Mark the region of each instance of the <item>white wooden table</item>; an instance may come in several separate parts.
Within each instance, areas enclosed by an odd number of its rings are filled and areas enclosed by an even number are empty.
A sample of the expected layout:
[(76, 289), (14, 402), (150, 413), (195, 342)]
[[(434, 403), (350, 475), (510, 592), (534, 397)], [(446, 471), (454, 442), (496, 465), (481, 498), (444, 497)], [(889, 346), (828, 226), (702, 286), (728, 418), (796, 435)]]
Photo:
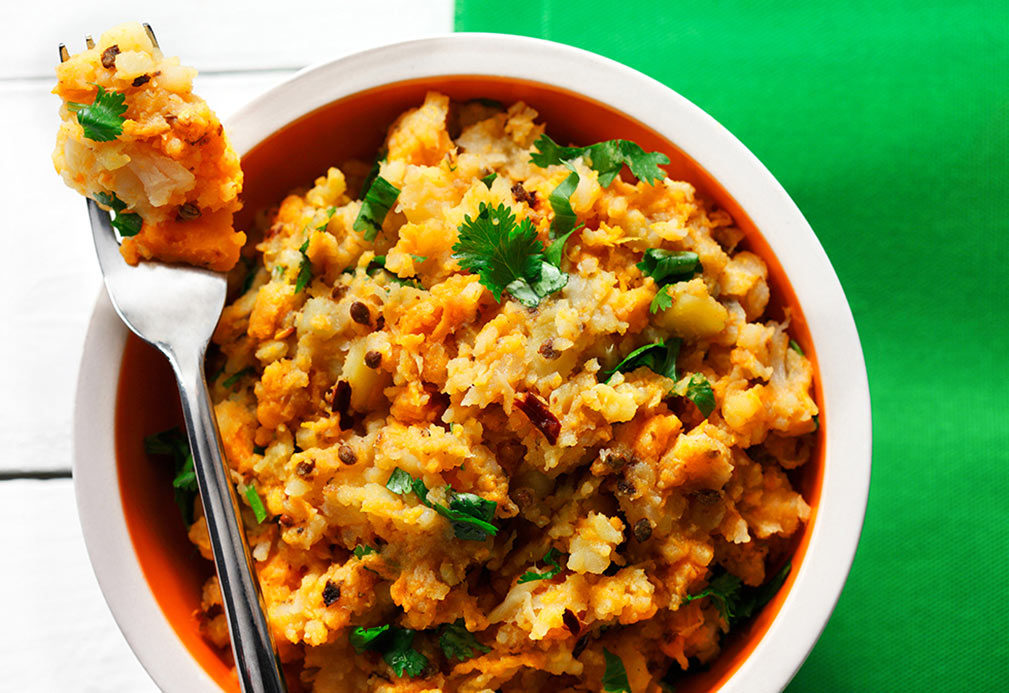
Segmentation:
[(58, 100), (51, 93), (58, 42), (66, 42), (73, 53), (83, 47), (83, 36), (129, 20), (151, 22), (166, 52), (201, 70), (195, 88), (223, 118), (257, 94), (303, 66), (389, 42), (452, 31), (453, 0), (303, 0), (295, 2), (181, 0), (158, 4), (105, 0), (82, 2), (0, 0), (0, 25), (5, 29), (0, 51), (0, 133), (5, 151), (0, 156), (0, 199), (3, 205), (0, 310), (0, 661), (0, 691), (70, 691), (133, 692), (157, 690), (127, 646), (103, 600), (88, 560), (77, 518), (72, 486), (70, 433), (79, 358), (90, 312), (102, 284), (81, 197), (62, 185), (50, 161), (58, 119)]

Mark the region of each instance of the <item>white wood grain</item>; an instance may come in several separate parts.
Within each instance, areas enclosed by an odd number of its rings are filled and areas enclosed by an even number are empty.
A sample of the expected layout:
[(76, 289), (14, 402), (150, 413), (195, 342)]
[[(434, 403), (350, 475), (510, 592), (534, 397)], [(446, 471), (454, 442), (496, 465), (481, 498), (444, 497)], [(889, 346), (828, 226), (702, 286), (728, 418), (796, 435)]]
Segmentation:
[(46, 481), (18, 480), (0, 482), (0, 525), (6, 528), (0, 535), (0, 555), (4, 556), (4, 568), (0, 572), (0, 594), (4, 595), (0, 634), (0, 690), (27, 693), (61, 691), (116, 693), (158, 691), (131, 651), (104, 602), (87, 557), (77, 517), (71, 480), (62, 479)]
[(0, 45), (0, 78), (50, 77), (58, 43), (65, 42), (72, 51), (81, 50), (85, 33), (99, 34), (107, 28), (125, 21), (140, 21), (152, 24), (165, 51), (202, 71), (296, 68), (381, 44), (452, 31), (454, 6), (453, 0), (299, 0), (283, 2), (268, 0), (219, 1), (183, 0), (126, 3), (122, 0), (91, 0), (73, 3), (54, 0), (1, 0), (0, 23), (5, 29), (4, 41)]

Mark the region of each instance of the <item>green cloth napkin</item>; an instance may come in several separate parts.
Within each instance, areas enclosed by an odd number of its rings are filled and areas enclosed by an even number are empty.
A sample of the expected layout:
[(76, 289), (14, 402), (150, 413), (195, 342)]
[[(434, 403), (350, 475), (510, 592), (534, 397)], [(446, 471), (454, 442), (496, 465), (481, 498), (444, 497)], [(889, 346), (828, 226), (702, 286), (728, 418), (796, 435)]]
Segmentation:
[(522, 34), (567, 43), (613, 58), (664, 82), (719, 120), (762, 160), (792, 196), (817, 233), (845, 289), (862, 339), (872, 394), (874, 437), (873, 478), (864, 532), (849, 580), (828, 627), (788, 691), (1009, 691), (1009, 687), (1009, 315), (1009, 2), (719, 2), (673, 3), (666, 0), (490, 3), (485, 0), (457, 0), (456, 30)]

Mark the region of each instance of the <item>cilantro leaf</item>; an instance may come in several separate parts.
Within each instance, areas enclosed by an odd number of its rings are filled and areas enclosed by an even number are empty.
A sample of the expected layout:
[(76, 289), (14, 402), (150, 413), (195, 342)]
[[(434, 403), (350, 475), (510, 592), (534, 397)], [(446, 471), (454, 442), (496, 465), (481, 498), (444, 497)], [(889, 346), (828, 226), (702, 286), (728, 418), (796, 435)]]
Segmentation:
[(784, 565), (775, 576), (758, 587), (754, 588), (747, 588), (742, 595), (736, 606), (736, 615), (739, 620), (747, 619), (768, 603), (780, 589), (791, 570), (790, 562)]
[(577, 219), (570, 202), (570, 197), (576, 190), (580, 180), (579, 175), (572, 169), (571, 173), (550, 193), (548, 200), (554, 212), (554, 219), (551, 224), (550, 233), (551, 238), (566, 237), (575, 227)]
[(254, 368), (250, 366), (242, 369), (234, 373), (222, 382), (222, 386), (225, 388), (230, 388), (239, 382), (239, 380), (246, 376), (254, 374), (256, 372)]
[(468, 540), (482, 541), (497, 534), (498, 528), (492, 524), (497, 505), (496, 501), (491, 501), (470, 493), (454, 493), (449, 486), (450, 503), (448, 507), (440, 503), (433, 503), (428, 500), (428, 489), (421, 478), (414, 479), (411, 475), (400, 468), (396, 468), (385, 486), (395, 493), (402, 495), (413, 491), (424, 505), (428, 506), (450, 521), (457, 538)]
[(115, 91), (107, 91), (101, 86), (97, 86), (97, 94), (92, 104), (88, 105), (74, 102), (67, 102), (68, 109), (76, 114), (78, 123), (82, 126), (84, 136), (94, 141), (102, 142), (115, 140), (122, 132), (127, 108), (125, 104), (125, 95)]
[(612, 369), (602, 372), (609, 375), (605, 383), (617, 372), (628, 373), (640, 367), (645, 366), (658, 374), (674, 380), (677, 379), (676, 361), (682, 340), (678, 338), (671, 338), (667, 340), (660, 340), (652, 344), (641, 347), (633, 351)]
[(462, 267), (480, 275), (480, 282), (490, 290), (499, 303), (505, 286), (522, 279), (528, 285), (540, 279), (543, 247), (531, 223), (527, 218), (517, 224), (511, 209), (503, 203), (494, 208), (481, 203), (479, 213), (472, 219), (467, 215), (464, 222), (459, 228), (458, 242), (453, 246), (453, 255)]
[(695, 404), (704, 417), (708, 417), (714, 410), (716, 405), (713, 390), (710, 383), (705, 376), (699, 373), (694, 373), (687, 384), (686, 397)]
[(410, 474), (406, 472), (402, 469), (397, 467), (392, 473), (385, 487), (394, 493), (402, 495), (411, 491), (413, 480)]
[(492, 208), (481, 202), (479, 215), (473, 220), (468, 215), (459, 229), (459, 241), (453, 246), (454, 256), (463, 268), (479, 274), (481, 283), (489, 289), (500, 303), (502, 291), (507, 290), (512, 297), (529, 307), (536, 307), (544, 297), (564, 287), (569, 279), (558, 267), (563, 243), (559, 238), (560, 245), (555, 252), (557, 265), (548, 260), (534, 228), (527, 218), (518, 224), (509, 207), (503, 204)]
[(497, 172), (492, 172), (486, 176), (481, 179), (481, 181), (489, 190), (491, 187), (493, 182), (498, 176)]
[(254, 484), (246, 486), (245, 495), (254, 514), (258, 523), (262, 523), (267, 518), (267, 513), (263, 502)]
[(689, 595), (683, 598), (681, 603), (688, 603), (697, 599), (709, 597), (714, 601), (725, 624), (731, 624), (736, 615), (736, 608), (740, 590), (742, 584), (740, 579), (734, 575), (726, 572), (712, 579), (707, 587), (696, 595)]
[(94, 199), (98, 202), (112, 209), (113, 213), (111, 224), (113, 228), (117, 230), (122, 237), (129, 237), (134, 236), (139, 233), (142, 227), (142, 219), (139, 214), (133, 213), (125, 213), (122, 211), (126, 208), (126, 204), (113, 193), (100, 192), (94, 194)]
[(635, 265), (647, 276), (651, 276), (658, 286), (670, 284), (689, 279), (696, 273), (702, 270), (698, 254), (691, 251), (672, 251), (656, 248), (650, 248), (645, 251), (643, 259)]
[(386, 216), (395, 203), (400, 190), (380, 176), (376, 176), (364, 196), (361, 207), (353, 225), (355, 231), (364, 232), (365, 241), (373, 241), (381, 229)]
[(446, 658), (462, 661), (475, 657), (474, 650), (485, 653), (490, 652), (490, 648), (479, 642), (471, 632), (466, 629), (463, 619), (459, 619), (451, 624), (444, 624), (441, 629), (439, 644)]
[(380, 172), (381, 164), (387, 159), (387, 150), (383, 148), (383, 149), (379, 151), (368, 173), (362, 182), (361, 189), (361, 195), (364, 196), (370, 188)]
[(312, 265), (307, 253), (310, 241), (310, 239), (306, 239), (304, 243), (300, 246), (299, 250), (302, 256), (300, 263), (298, 276), (296, 280), (295, 293), (299, 293), (304, 290), (306, 286), (310, 283), (313, 277)]
[(528, 571), (519, 577), (518, 584), (540, 580), (551, 579), (557, 576), (563, 569), (558, 559), (562, 555), (551, 547), (541, 560), (548, 565), (553, 566), (548, 570), (542, 573), (532, 570)]
[(533, 143), (537, 150), (531, 156), (531, 161), (536, 165), (542, 167), (564, 163), (582, 156), (590, 167), (598, 172), (600, 185), (606, 187), (618, 176), (624, 164), (628, 165), (634, 177), (651, 184), (666, 177), (665, 173), (658, 166), (670, 163), (668, 157), (658, 152), (647, 153), (635, 143), (625, 140), (611, 140), (584, 147), (564, 147), (559, 145), (544, 133)]
[(603, 651), (606, 665), (605, 672), (602, 679), (603, 687), (603, 691), (610, 693), (630, 693), (631, 690), (625, 668), (620, 658), (604, 648)]
[(805, 355), (803, 350), (799, 344), (792, 338), (789, 343), (789, 347), (799, 354), (801, 356)]
[(369, 628), (357, 627), (349, 634), (349, 641), (359, 655), (368, 650), (374, 649), (373, 644), (392, 627), (388, 624)]
[(398, 677), (408, 676), (412, 678), (420, 675), (428, 664), (428, 659), (412, 647), (415, 631), (403, 628), (392, 628), (391, 636), (383, 654), (383, 659), (393, 670)]
[(370, 546), (366, 545), (357, 545), (353, 550), (353, 554), (356, 558), (361, 559), (365, 556), (372, 554), (377, 553), (376, 549)]
[(193, 459), (187, 437), (179, 428), (176, 427), (145, 437), (143, 442), (145, 453), (154, 456), (170, 457), (173, 462), (174, 476), (172, 484), (174, 491), (174, 498), (187, 528), (192, 524), (195, 500), (198, 490)]
[(649, 308), (649, 312), (652, 314), (666, 310), (672, 306), (673, 301), (672, 297), (669, 293), (669, 289), (670, 285), (666, 285), (661, 287), (651, 301)]
[(326, 217), (325, 221), (315, 228), (316, 230), (321, 231), (327, 230), (329, 222), (335, 214), (337, 208), (331, 205), (326, 212)]

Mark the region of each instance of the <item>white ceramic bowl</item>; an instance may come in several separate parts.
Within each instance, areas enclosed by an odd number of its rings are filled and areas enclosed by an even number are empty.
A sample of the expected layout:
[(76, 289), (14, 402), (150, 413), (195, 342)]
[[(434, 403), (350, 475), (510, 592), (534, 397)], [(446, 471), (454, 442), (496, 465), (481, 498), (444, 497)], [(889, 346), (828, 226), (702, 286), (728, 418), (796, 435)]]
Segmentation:
[[(756, 692), (781, 690), (800, 667), (827, 622), (847, 576), (859, 537), (868, 493), (871, 454), (870, 401), (862, 353), (853, 318), (837, 278), (819, 242), (796, 206), (766, 168), (732, 135), (707, 114), (665, 86), (623, 65), (584, 51), (541, 40), (492, 34), (458, 34), (375, 49), (304, 70), (250, 103), (226, 123), (233, 145), (244, 156), (271, 134), (315, 110), (356, 93), (403, 81), (462, 75), (540, 83), (605, 104), (661, 135), (708, 173), (750, 218), (779, 260), (803, 311), (818, 361), (824, 430), (822, 486), (809, 526), (805, 553), (775, 618), (721, 690)], [(157, 684), (167, 691), (213, 690), (217, 687), (171, 627), (141, 569), (126, 524), (116, 469), (114, 426), (118, 376), (127, 334), (102, 291), (91, 320), (79, 376), (74, 435), (74, 474), (80, 517), (91, 560), (107, 602), (133, 650)]]

